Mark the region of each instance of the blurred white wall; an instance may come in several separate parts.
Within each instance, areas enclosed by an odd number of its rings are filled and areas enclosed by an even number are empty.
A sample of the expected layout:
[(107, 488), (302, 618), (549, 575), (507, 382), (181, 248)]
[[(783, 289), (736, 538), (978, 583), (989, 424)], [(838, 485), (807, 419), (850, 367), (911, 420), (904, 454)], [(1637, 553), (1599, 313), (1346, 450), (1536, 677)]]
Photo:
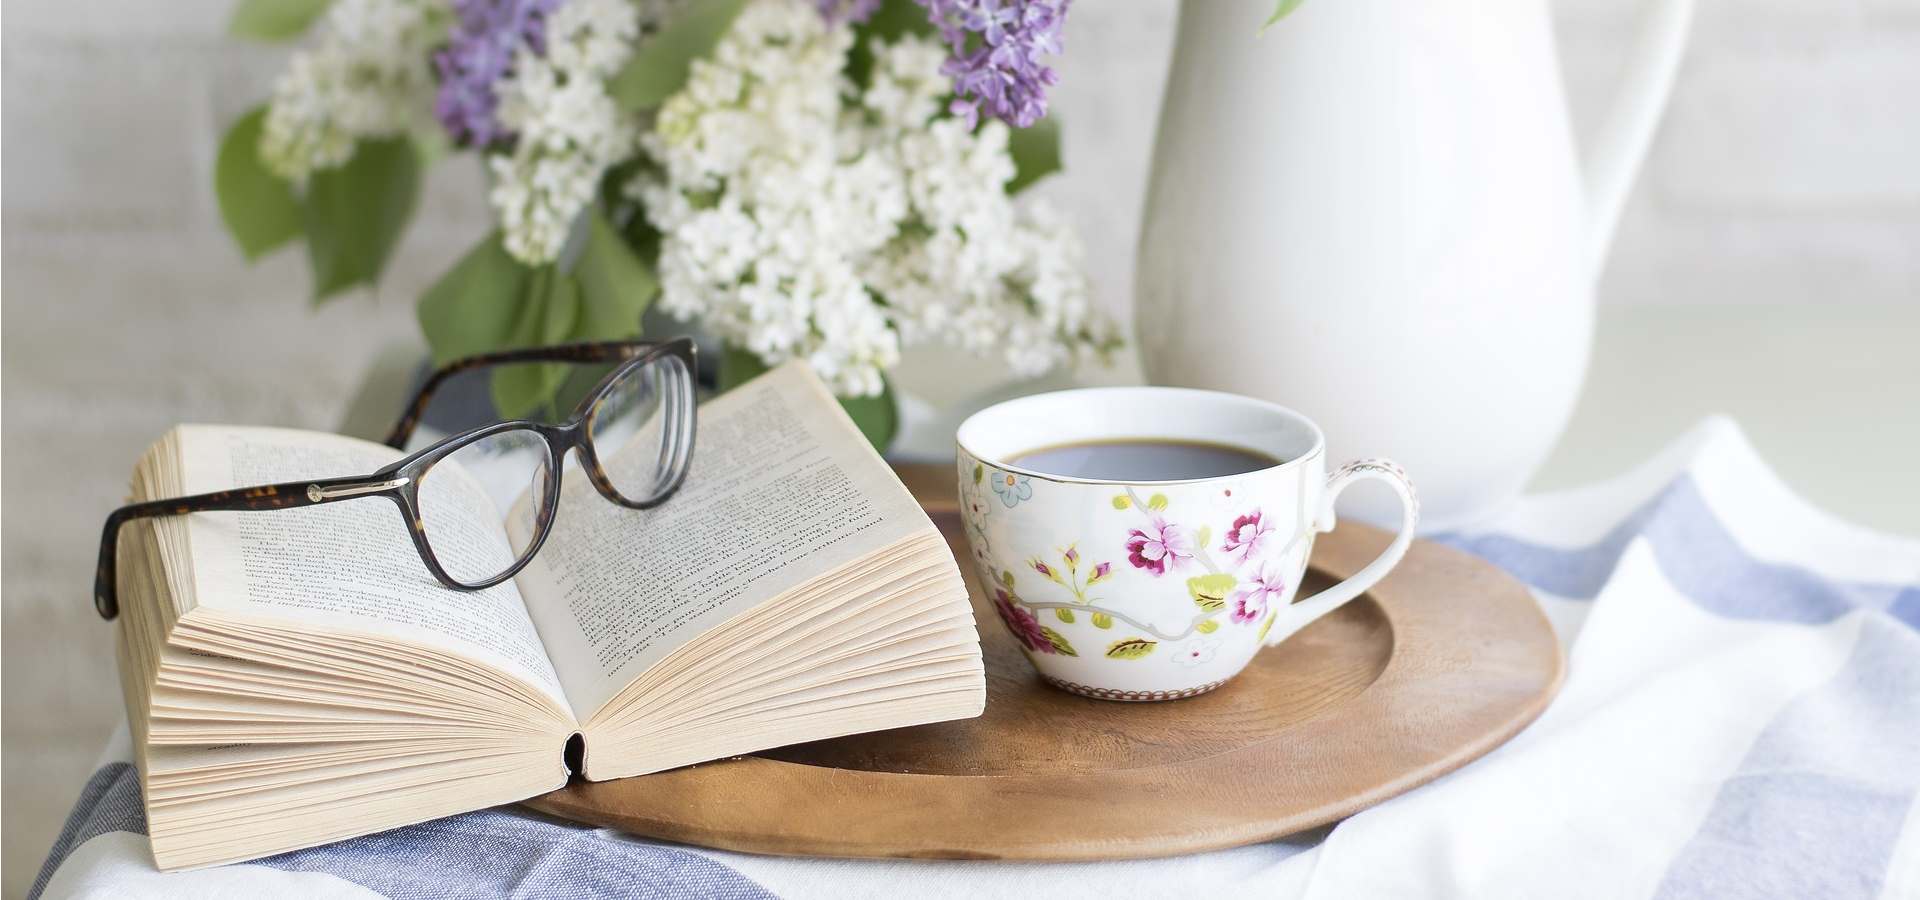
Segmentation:
[[(87, 592), (100, 517), (123, 495), (130, 462), (165, 426), (186, 419), (331, 428), (359, 375), (384, 341), (413, 338), (412, 302), (420, 289), (488, 226), (474, 168), (442, 167), (381, 296), (345, 298), (311, 314), (303, 259), (290, 252), (248, 268), (221, 231), (208, 180), (218, 137), (226, 122), (264, 97), (285, 51), (237, 43), (222, 36), (231, 0), (13, 0), (5, 8), (0, 80), (4, 85), (4, 483), (5, 885), (9, 897), (22, 892), (118, 711), (106, 628), (88, 611)], [(1671, 109), (1625, 216), (1601, 291), (1604, 304), (1914, 304), (1920, 286), (1920, 0), (1704, 0)], [(1080, 0), (1072, 10), (1055, 104), (1066, 125), (1068, 174), (1045, 188), (1080, 220), (1101, 302), (1124, 320), (1132, 273), (1131, 254), (1169, 48), (1173, 4), (1159, 0)], [(1577, 130), (1588, 132), (1609, 95), (1639, 4), (1617, 0), (1559, 0), (1559, 29)]]

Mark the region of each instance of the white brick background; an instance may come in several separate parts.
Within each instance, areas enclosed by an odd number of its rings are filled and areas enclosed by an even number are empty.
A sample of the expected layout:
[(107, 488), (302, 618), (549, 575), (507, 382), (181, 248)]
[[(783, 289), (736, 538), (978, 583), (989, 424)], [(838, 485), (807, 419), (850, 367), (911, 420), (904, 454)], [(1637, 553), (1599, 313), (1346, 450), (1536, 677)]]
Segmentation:
[[(4, 291), (5, 521), (4, 566), (5, 895), (21, 895), (118, 709), (105, 626), (93, 620), (86, 601), (99, 519), (123, 493), (127, 467), (146, 442), (176, 420), (216, 420), (330, 428), (381, 342), (412, 335), (411, 299), (487, 225), (472, 167), (447, 167), (433, 175), (427, 200), (381, 297), (350, 297), (309, 313), (303, 260), (287, 253), (249, 269), (221, 232), (208, 181), (219, 132), (231, 118), (263, 97), (283, 51), (237, 44), (221, 36), (230, 0), (13, 0), (4, 7)], [(1601, 290), (1603, 304), (1913, 304), (1920, 295), (1920, 0), (1703, 0), (1671, 108), (1625, 216)], [(1067, 129), (1068, 174), (1046, 188), (1081, 221), (1101, 301), (1124, 319), (1142, 187), (1171, 40), (1172, 4), (1139, 0), (1081, 0), (1073, 9), (1056, 103)], [(1577, 130), (1587, 135), (1611, 93), (1638, 5), (1617, 0), (1558, 0), (1559, 32)]]

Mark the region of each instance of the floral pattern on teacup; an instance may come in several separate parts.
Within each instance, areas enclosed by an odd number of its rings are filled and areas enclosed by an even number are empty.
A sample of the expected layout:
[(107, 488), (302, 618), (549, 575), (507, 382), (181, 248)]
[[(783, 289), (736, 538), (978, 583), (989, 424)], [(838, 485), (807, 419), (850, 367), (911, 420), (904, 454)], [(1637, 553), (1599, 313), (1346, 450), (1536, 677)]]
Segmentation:
[[(1229, 490), (1194, 509), (1176, 509), (1168, 495), (1123, 485), (1110, 503), (1115, 510), (1139, 515), (1119, 534), (1070, 536), (1051, 553), (1000, 570), (989, 540), (989, 520), (1033, 499), (1035, 487), (1031, 478), (962, 458), (960, 469), (962, 515), (982, 578), (992, 591), (996, 613), (1026, 655), (1037, 658), (1089, 658), (1130, 667), (1159, 658), (1195, 670), (1215, 661), (1224, 645), (1222, 626), (1254, 632), (1253, 641), (1263, 640), (1285, 595), (1288, 566), (1279, 528), (1258, 508), (1235, 503)], [(1123, 556), (1130, 566), (1157, 579), (1172, 574), (1165, 597), (1190, 615), (1184, 627), (1165, 631), (1151, 619), (1136, 619), (1103, 605), (1099, 587), (1118, 574), (1108, 553)], [(1222, 524), (1218, 544), (1208, 518)], [(993, 503), (984, 489), (991, 489), (1000, 502)]]
[(1172, 657), (1173, 662), (1184, 667), (1198, 666), (1212, 661), (1220, 643), (1213, 639), (1195, 638), (1186, 641), (1173, 648)]
[(1185, 527), (1155, 515), (1144, 529), (1132, 529), (1125, 543), (1129, 562), (1137, 568), (1143, 569), (1157, 577), (1178, 569), (1193, 558), (1196, 543)]
[(1271, 603), (1285, 596), (1286, 586), (1286, 567), (1280, 559), (1270, 559), (1265, 562), (1258, 571), (1229, 597), (1230, 617), (1236, 623), (1244, 624), (1260, 620), (1267, 612)]
[(1248, 513), (1237, 517), (1227, 530), (1221, 550), (1239, 566), (1263, 558), (1279, 540), (1276, 530), (1270, 522), (1263, 521), (1262, 512), (1257, 508)]
[(1111, 562), (1101, 562), (1090, 567), (1083, 581), (1080, 572), (1081, 557), (1075, 544), (1071, 544), (1059, 551), (1060, 566), (1055, 566), (1036, 557), (1028, 560), (1028, 566), (1049, 581), (1071, 591), (1075, 602), (1084, 605), (1093, 601), (1087, 591), (1110, 578), (1112, 568)]
[(1005, 472), (993, 472), (992, 477), (992, 488), (1006, 508), (1012, 508), (1021, 502), (1029, 499), (1034, 495), (1031, 480), (1028, 476)]
[(1042, 653), (1078, 656), (1067, 640), (1057, 632), (1040, 624), (1034, 614), (1016, 603), (1012, 594), (1007, 589), (995, 589), (995, 607), (1004, 624), (1028, 653)]

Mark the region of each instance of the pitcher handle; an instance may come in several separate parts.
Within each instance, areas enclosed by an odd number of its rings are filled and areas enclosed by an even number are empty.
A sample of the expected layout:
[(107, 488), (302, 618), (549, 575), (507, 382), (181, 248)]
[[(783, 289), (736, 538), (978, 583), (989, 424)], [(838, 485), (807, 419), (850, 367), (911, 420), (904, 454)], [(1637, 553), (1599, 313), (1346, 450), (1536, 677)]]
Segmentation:
[(1348, 463), (1330, 474), (1321, 501), (1320, 511), (1311, 526), (1318, 532), (1332, 531), (1336, 525), (1335, 502), (1345, 488), (1360, 480), (1377, 480), (1388, 484), (1399, 496), (1402, 509), (1401, 521), (1394, 539), (1377, 558), (1348, 578), (1306, 599), (1293, 603), (1285, 613), (1288, 627), (1272, 629), (1264, 643), (1269, 646), (1276, 644), (1316, 619), (1328, 613), (1372, 587), (1404, 557), (1413, 539), (1419, 516), (1418, 500), (1412, 483), (1397, 464), (1385, 459), (1364, 459)]

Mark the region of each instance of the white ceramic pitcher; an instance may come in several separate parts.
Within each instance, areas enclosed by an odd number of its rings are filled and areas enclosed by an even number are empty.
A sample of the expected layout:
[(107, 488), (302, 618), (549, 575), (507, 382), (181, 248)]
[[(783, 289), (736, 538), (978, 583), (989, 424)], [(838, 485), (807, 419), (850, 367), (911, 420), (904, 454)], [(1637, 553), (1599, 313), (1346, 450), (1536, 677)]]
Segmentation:
[[(1519, 493), (1562, 432), (1585, 373), (1593, 324), (1592, 286), (1627, 190), (1665, 102), (1692, 15), (1692, 0), (1653, 0), (1619, 97), (1581, 171), (1575, 156), (1546, 0), (1475, 0), (1413, 4), (1398, 0), (1310, 0), (1263, 34), (1258, 29), (1274, 0), (1184, 0), (1161, 118), (1139, 249), (1135, 310), (1136, 337), (1150, 382), (1242, 393), (1292, 406), (1320, 420), (1333, 440), (1331, 458), (1348, 458), (1360, 449), (1397, 458), (1422, 486), (1425, 531), (1451, 528), (1494, 513)], [(1392, 496), (1356, 494), (1342, 501), (1341, 512), (1383, 522), (1395, 515)]]

